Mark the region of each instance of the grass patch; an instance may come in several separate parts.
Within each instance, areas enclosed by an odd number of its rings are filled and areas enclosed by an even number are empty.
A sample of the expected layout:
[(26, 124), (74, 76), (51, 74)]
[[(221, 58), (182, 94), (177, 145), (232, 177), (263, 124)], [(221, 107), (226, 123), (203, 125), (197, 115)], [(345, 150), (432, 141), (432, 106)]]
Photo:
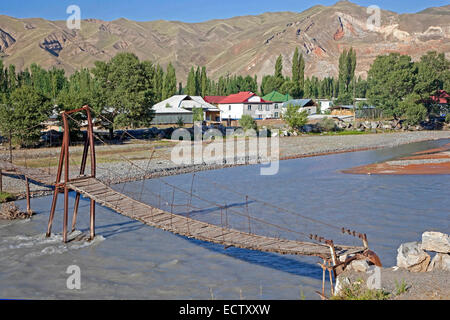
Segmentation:
[(395, 283), (396, 289), (395, 288), (395, 293), (396, 295), (400, 295), (406, 293), (409, 288), (409, 287), (405, 281), (403, 279), (401, 283), (399, 283), (396, 279)]
[(16, 197), (12, 194), (5, 192), (0, 192), (0, 203), (6, 203), (4, 202), (14, 201)]
[(388, 300), (391, 296), (391, 294), (383, 290), (378, 290), (368, 289), (365, 284), (363, 280), (359, 280), (342, 289), (340, 294), (331, 298), (331, 300)]

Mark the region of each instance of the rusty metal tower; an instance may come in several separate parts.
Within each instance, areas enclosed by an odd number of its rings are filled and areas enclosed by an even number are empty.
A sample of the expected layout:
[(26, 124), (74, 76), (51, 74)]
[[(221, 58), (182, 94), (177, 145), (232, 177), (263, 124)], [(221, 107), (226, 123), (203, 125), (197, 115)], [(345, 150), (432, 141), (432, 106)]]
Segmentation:
[[(59, 193), (64, 193), (64, 208), (63, 231), (63, 241), (67, 243), (67, 235), (68, 213), (69, 207), (68, 203), (69, 197), (69, 183), (77, 180), (96, 177), (96, 166), (95, 143), (92, 119), (90, 107), (86, 105), (84, 107), (74, 110), (63, 112), (61, 114), (64, 126), (64, 134), (60, 156), (53, 198), (46, 236), (50, 237), (58, 196)], [(85, 112), (87, 116), (87, 131), (79, 174), (79, 176), (71, 178), (70, 175), (69, 161), (70, 157), (69, 151), (70, 139), (69, 129), (70, 129), (68, 118), (70, 115), (79, 112)], [(95, 201), (91, 199), (90, 202), (90, 240), (93, 240), (95, 236)], [(71, 231), (75, 230), (79, 204), (81, 195), (78, 191), (76, 194)], [(88, 154), (90, 154), (91, 164), (91, 169), (90, 176), (86, 176), (85, 172)], [(61, 182), (63, 171), (64, 167), (64, 180)]]

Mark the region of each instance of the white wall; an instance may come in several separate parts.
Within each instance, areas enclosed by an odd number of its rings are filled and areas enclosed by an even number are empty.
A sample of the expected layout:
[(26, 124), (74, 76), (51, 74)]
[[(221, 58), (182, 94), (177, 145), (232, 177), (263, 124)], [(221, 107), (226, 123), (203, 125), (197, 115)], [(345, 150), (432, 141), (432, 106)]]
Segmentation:
[(321, 111), (322, 113), (331, 108), (333, 105), (332, 101), (320, 101), (320, 105)]
[[(254, 119), (258, 119), (275, 118), (275, 112), (278, 112), (278, 118), (280, 118), (282, 114), (282, 103), (278, 103), (278, 109), (275, 109), (275, 104), (261, 104), (262, 108), (262, 111), (258, 109), (260, 105), (255, 103), (256, 101), (250, 101), (254, 103), (239, 104), (219, 104), (220, 114), (222, 120), (233, 119), (241, 119), (243, 114), (252, 116)], [(259, 97), (252, 97), (252, 99), (257, 100), (261, 101)], [(252, 105), (252, 111), (248, 110), (248, 105)], [(231, 105), (231, 111), (229, 109)], [(269, 110), (267, 110), (267, 105), (268, 107)]]
[[(243, 114), (244, 108), (244, 104), (219, 104), (218, 106), (220, 110), (220, 115), (222, 120), (233, 119), (241, 119)], [(231, 109), (230, 111), (230, 107), (231, 105)]]

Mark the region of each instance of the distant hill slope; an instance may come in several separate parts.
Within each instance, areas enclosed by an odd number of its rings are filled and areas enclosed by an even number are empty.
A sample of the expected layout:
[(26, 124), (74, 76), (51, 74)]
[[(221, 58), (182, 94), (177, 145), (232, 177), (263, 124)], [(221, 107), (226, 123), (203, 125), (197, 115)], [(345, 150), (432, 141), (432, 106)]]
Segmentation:
[(366, 23), (369, 17), (367, 9), (346, 1), (341, 1), (332, 6), (315, 6), (301, 13), (287, 12), (267, 13), (255, 16), (244, 16), (221, 20), (213, 20), (201, 23), (187, 23), (172, 21), (160, 21), (138, 22), (122, 19), (109, 22), (91, 19), (82, 21), (81, 30), (67, 30), (65, 21), (49, 21), (42, 19), (20, 19), (0, 15), (0, 53), (6, 64), (14, 63), (19, 70), (35, 62), (47, 68), (53, 66), (64, 68), (68, 74), (81, 67), (91, 67), (96, 60), (106, 60), (123, 51), (133, 52), (143, 59), (147, 59), (166, 65), (172, 60), (176, 69), (179, 80), (185, 81), (191, 65), (207, 66), (209, 75), (214, 78), (231, 73), (257, 75), (261, 79), (262, 75), (272, 73), (277, 56), (282, 54), (284, 58), (284, 72), (289, 75), (293, 52), (297, 46), (303, 51), (307, 65), (306, 74), (320, 77), (336, 75), (339, 55), (342, 50), (351, 46), (355, 47), (358, 57), (357, 73), (364, 76), (376, 56), (392, 52), (409, 54), (416, 59), (429, 50), (450, 53), (450, 26), (449, 7), (431, 8), (415, 14), (399, 14), (382, 10), (382, 26), (370, 31)]
[(450, 15), (450, 5), (446, 5), (448, 6), (438, 7), (434, 7), (428, 8), (418, 13), (423, 14), (427, 14), (446, 15)]

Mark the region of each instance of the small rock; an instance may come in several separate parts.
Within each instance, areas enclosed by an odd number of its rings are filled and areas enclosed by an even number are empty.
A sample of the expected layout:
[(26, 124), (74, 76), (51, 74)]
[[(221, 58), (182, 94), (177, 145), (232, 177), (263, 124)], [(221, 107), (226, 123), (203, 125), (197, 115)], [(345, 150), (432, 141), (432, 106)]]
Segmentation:
[(422, 249), (428, 251), (436, 252), (441, 253), (450, 253), (450, 239), (449, 235), (443, 233), (437, 232), (425, 232), (422, 236)]
[(398, 250), (397, 261), (397, 267), (404, 268), (412, 272), (426, 272), (428, 267), (430, 263), (431, 258), (422, 248), (421, 244), (418, 242), (409, 242), (401, 245)]
[(429, 272), (436, 270), (450, 271), (450, 254), (446, 254), (438, 253), (436, 255), (431, 262), (427, 270)]
[(354, 260), (347, 268), (348, 270), (352, 270), (356, 272), (367, 272), (369, 268), (369, 264), (364, 260)]

